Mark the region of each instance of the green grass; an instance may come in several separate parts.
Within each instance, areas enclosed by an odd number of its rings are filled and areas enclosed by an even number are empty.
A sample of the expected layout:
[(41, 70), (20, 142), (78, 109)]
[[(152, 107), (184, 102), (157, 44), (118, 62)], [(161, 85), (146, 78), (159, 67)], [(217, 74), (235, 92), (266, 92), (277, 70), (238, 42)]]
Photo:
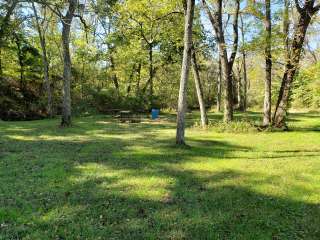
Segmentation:
[[(103, 116), (96, 116), (75, 119), (73, 128), (63, 129), (57, 127), (59, 119), (28, 122), (0, 122), (0, 239), (121, 239), (315, 239), (320, 239), (320, 117), (316, 114), (292, 114), (290, 124), (291, 132), (279, 132), (218, 133), (215, 129), (203, 130), (196, 128), (187, 128), (187, 141), (190, 147), (178, 148), (174, 146), (175, 126), (173, 115), (156, 123), (147, 121), (137, 124), (121, 124), (111, 118)], [(246, 115), (237, 115), (238, 119), (247, 118), (256, 121), (261, 117), (253, 112)], [(188, 116), (190, 127), (199, 115), (192, 114)], [(220, 115), (210, 114), (211, 119), (221, 118)]]

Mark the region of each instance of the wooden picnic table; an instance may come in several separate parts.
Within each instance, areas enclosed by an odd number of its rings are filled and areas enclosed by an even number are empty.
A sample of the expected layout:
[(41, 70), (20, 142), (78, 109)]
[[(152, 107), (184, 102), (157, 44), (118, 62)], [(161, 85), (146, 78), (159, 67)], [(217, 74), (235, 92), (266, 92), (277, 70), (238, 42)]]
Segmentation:
[(132, 111), (128, 111), (128, 110), (126, 111), (121, 111), (119, 112), (120, 116), (120, 122), (124, 123), (127, 122), (139, 122), (136, 118)]

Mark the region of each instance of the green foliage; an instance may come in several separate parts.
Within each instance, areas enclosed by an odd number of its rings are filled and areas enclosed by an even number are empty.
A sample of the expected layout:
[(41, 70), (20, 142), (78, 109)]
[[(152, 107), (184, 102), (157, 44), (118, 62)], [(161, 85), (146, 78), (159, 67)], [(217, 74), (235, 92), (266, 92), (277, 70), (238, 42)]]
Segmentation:
[[(228, 123), (218, 120), (210, 120), (208, 124), (208, 129), (220, 133), (247, 133), (258, 132), (257, 127), (253, 124), (255, 123), (247, 120), (249, 119), (243, 119), (234, 121)], [(201, 128), (201, 123), (197, 121), (194, 125), (195, 128)]]
[(114, 110), (125, 110), (142, 111), (146, 111), (150, 109), (151, 107), (148, 100), (142, 95), (138, 96), (126, 96), (126, 97), (119, 95), (119, 94), (116, 90), (112, 89), (103, 89), (99, 91), (93, 91), (91, 92), (92, 96), (92, 105), (99, 111), (103, 113), (107, 113)]
[(293, 107), (300, 108), (304, 108), (319, 109), (320, 105), (320, 82), (319, 78), (320, 72), (320, 63), (312, 65), (300, 71), (298, 76), (296, 77), (295, 82), (293, 93)]

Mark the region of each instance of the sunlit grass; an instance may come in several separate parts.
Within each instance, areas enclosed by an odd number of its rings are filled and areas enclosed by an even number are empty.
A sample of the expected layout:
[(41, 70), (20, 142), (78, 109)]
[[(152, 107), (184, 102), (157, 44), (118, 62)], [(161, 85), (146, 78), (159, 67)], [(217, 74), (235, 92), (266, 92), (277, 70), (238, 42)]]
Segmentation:
[[(58, 127), (58, 119), (29, 122), (0, 122), (0, 239), (269, 239), (320, 239), (319, 223), (320, 219), (320, 120), (316, 114), (296, 114), (291, 115), (290, 132), (220, 133), (214, 129), (202, 130), (192, 127), (187, 129), (187, 141), (190, 147), (178, 148), (174, 145), (175, 128), (174, 116), (166, 115), (162, 120), (155, 122), (146, 119), (137, 124), (122, 124), (109, 117), (97, 116), (75, 119), (73, 127), (64, 129)], [(259, 116), (253, 112), (243, 115), (238, 113), (237, 118), (248, 118), (253, 121), (259, 120)], [(199, 114), (189, 115), (188, 126), (192, 126)], [(221, 119), (220, 115), (211, 114), (210, 119)]]

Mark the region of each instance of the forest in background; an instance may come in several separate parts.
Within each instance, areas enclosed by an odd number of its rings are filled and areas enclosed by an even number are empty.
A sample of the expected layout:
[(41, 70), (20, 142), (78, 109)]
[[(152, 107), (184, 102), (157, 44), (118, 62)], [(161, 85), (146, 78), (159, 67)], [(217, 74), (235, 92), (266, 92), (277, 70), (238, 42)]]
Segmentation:
[[(0, 24), (0, 85), (0, 117), (4, 120), (27, 120), (48, 117), (63, 113), (64, 106), (69, 105), (70, 116), (86, 113), (112, 113), (119, 110), (130, 110), (140, 112), (149, 112), (151, 108), (157, 108), (173, 110), (177, 109), (181, 68), (184, 46), (185, 1), (175, 0), (134, 0), (118, 1), (84, 0), (80, 1), (40, 0), (2, 0), (0, 7), (1, 19)], [(295, 30), (299, 24), (300, 9), (311, 4), (317, 8), (316, 1), (233, 1), (196, 1), (193, 25), (193, 63), (195, 74), (189, 75), (187, 100), (189, 109), (200, 108), (194, 76), (198, 76), (205, 108), (223, 112), (225, 87), (223, 68), (223, 60), (219, 53), (220, 39), (210, 21), (210, 11), (215, 18), (221, 3), (221, 20), (227, 55), (234, 59), (230, 69), (232, 94), (232, 109), (243, 111), (250, 109), (263, 110), (266, 93), (265, 81), (267, 77), (265, 60), (269, 58), (272, 63), (270, 91), (272, 108), (276, 105), (285, 68), (288, 63), (288, 49), (294, 41)], [(310, 18), (303, 44), (299, 65), (290, 92), (290, 106), (294, 109), (319, 109), (320, 103), (319, 57), (318, 38), (319, 28), (317, 10)], [(266, 28), (267, 2), (270, 4), (270, 29)], [(270, 56), (266, 55), (268, 47)]]

